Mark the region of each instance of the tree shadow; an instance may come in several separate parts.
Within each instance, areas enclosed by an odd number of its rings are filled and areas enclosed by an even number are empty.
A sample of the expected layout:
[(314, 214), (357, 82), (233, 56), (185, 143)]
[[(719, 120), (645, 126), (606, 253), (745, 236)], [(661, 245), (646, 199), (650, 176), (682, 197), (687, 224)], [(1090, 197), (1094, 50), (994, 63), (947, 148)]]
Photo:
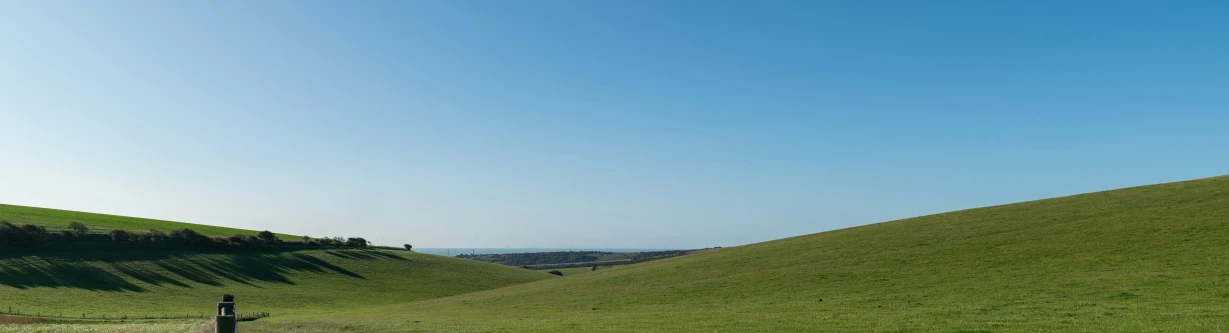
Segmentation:
[(322, 274), (341, 274), (352, 278), (367, 279), (361, 275), (313, 255), (327, 254), (345, 260), (409, 260), (398, 255), (369, 250), (302, 252), (272, 250), (243, 252), (197, 251), (190, 249), (128, 248), (114, 248), (83, 251), (79, 249), (25, 250), (12, 251), (4, 247), (0, 252), (0, 285), (23, 289), (39, 287), (74, 288), (96, 291), (146, 292), (149, 286), (192, 288), (193, 284), (220, 286), (230, 283), (238, 283), (260, 288), (260, 283), (295, 284), (289, 277), (290, 273), (303, 272)]

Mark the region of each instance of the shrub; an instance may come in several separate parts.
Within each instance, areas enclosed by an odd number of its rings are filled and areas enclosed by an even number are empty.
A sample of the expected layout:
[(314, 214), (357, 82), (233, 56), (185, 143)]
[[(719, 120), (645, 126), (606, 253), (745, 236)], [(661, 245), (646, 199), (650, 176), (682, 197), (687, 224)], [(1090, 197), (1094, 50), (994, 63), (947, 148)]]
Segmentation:
[(169, 236), (165, 232), (155, 229), (151, 229), (148, 234), (149, 240), (150, 243), (159, 244), (165, 244), (169, 243)]
[(40, 244), (48, 240), (50, 235), (45, 227), (37, 225), (27, 224), (22, 226), (22, 230), (26, 232), (32, 242), (30, 245)]
[(187, 244), (184, 232), (181, 230), (172, 230), (168, 235), (167, 242), (173, 244)]
[(89, 230), (87, 226), (79, 222), (73, 221), (68, 226), (70, 230), (78, 236), (83, 236), (87, 234)]
[(127, 231), (116, 229), (118, 230), (113, 230), (108, 233), (113, 242), (121, 243), (128, 242), (131, 236)]
[(559, 276), (563, 276), (563, 273), (557, 270), (552, 270), (547, 273)]
[(248, 236), (244, 238), (243, 244), (252, 247), (261, 247), (267, 244), (265, 240), (256, 236)]
[(221, 245), (225, 245), (225, 243), (220, 244), (214, 239), (200, 234), (194, 230), (185, 228), (181, 232), (184, 244), (199, 247), (207, 247)]
[(412, 245), (408, 244), (404, 244), (404, 248), (408, 251), (412, 251)]
[(366, 247), (369, 243), (368, 241), (363, 238), (359, 237), (356, 237), (352, 238), (348, 238), (345, 243), (347, 246), (356, 247)]
[(59, 239), (66, 242), (69, 242), (78, 240), (78, 234), (74, 231), (66, 230), (62, 230), (59, 234)]
[(263, 243), (271, 244), (276, 243), (278, 240), (277, 236), (270, 231), (266, 230), (258, 233), (257, 237), (265, 242)]
[(48, 240), (50, 236), (45, 227), (29, 224), (18, 226), (6, 221), (0, 221), (0, 244), (6, 245), (31, 246), (40, 244)]
[(310, 243), (312, 242), (312, 238), (306, 235), (303, 235), (302, 237), (303, 243)]

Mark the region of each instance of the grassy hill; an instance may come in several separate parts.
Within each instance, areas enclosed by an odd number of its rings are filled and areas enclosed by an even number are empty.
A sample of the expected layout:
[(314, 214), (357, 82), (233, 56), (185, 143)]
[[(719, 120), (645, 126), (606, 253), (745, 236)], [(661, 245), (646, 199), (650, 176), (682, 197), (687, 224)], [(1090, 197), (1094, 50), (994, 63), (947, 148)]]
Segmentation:
[[(304, 249), (300, 247), (274, 247), (261, 250), (241, 249), (204, 249), (173, 245), (119, 245), (106, 243), (41, 244), (32, 248), (0, 247), (0, 312), (16, 311), (26, 314), (62, 314), (68, 318), (80, 318), (84, 312), (89, 318), (194, 316), (211, 313), (222, 294), (236, 294), (241, 312), (269, 312), (275, 316), (329, 312), (344, 309), (401, 303), (466, 293), (556, 277), (543, 272), (461, 259), (409, 252), (372, 249)], [(209, 235), (255, 234), (254, 231), (157, 220), (8, 205), (0, 205), (0, 220), (60, 227), (77, 220), (94, 228), (137, 230), (190, 228)], [(6, 321), (25, 322), (43, 319), (0, 316), (0, 332), (19, 331), (167, 331), (172, 327), (196, 327), (201, 323), (199, 319), (119, 326), (99, 325), (87, 322), (49, 328), (33, 325), (3, 325)]]
[(542, 272), (473, 261), (404, 251), (341, 249), (280, 252), (207, 252), (188, 250), (113, 249), (92, 251), (61, 250), (7, 251), (0, 253), (0, 312), (10, 306), (24, 313), (61, 313), (78, 318), (83, 312), (92, 317), (106, 315), (112, 319), (121, 316), (198, 314), (212, 312), (222, 294), (235, 294), (243, 312), (269, 312), (275, 315), (319, 313), (382, 304), (392, 304), (465, 293), (555, 277)]
[[(146, 231), (151, 229), (168, 230), (190, 228), (204, 235), (212, 237), (223, 237), (237, 234), (248, 235), (255, 235), (257, 231), (188, 223), (141, 218), (53, 209), (0, 204), (0, 221), (7, 221), (17, 224), (30, 224), (43, 225), (55, 229), (63, 229), (71, 222), (80, 222), (94, 229), (115, 229), (135, 231)], [(278, 234), (281, 238), (289, 240), (297, 239), (297, 236)]]
[(449, 297), (362, 309), (321, 317), (278, 317), (247, 325), (248, 332), (333, 331), (469, 331), (473, 332), (544, 331), (628, 332), (935, 331), (947, 332), (1054, 331), (1208, 332), (1229, 330), (1229, 178), (1219, 177), (952, 212), (711, 251), (624, 267), (605, 267), (595, 272)]

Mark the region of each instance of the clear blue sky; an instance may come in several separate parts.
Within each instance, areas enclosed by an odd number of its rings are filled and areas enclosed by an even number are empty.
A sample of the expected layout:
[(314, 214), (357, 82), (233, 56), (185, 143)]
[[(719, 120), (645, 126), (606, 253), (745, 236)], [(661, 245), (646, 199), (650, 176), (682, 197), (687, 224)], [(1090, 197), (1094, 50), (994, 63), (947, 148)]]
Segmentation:
[(1229, 2), (1093, 1), (447, 1), (3, 1), (0, 11), (0, 202), (138, 216), (320, 236), (364, 236), (383, 244), (411, 243), (419, 247), (699, 247), (736, 245), (938, 212), (1229, 173)]

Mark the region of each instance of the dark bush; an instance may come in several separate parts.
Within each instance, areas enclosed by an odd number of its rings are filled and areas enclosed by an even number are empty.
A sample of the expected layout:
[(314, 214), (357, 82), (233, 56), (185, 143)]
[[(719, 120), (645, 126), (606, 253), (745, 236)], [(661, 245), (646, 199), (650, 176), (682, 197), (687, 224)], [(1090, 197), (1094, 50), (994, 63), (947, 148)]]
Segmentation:
[(336, 245), (334, 239), (326, 237), (324, 238), (319, 239), (319, 243), (323, 246), (334, 246)]
[(552, 270), (547, 273), (559, 276), (563, 276), (563, 273), (557, 270)]
[(256, 236), (246, 236), (244, 240), (243, 244), (250, 247), (261, 247), (267, 244), (265, 240)]
[(363, 238), (359, 237), (356, 237), (352, 238), (348, 238), (345, 242), (346, 245), (352, 247), (366, 247), (369, 243), (368, 241)]
[(118, 230), (113, 230), (108, 233), (113, 242), (122, 243), (130, 242), (129, 241), (131, 237), (127, 231), (116, 229)]
[(183, 243), (187, 245), (199, 247), (208, 247), (221, 245), (225, 245), (225, 243), (220, 244), (214, 239), (200, 234), (194, 230), (185, 228), (181, 232), (183, 239)]
[(77, 240), (80, 238), (76, 232), (68, 230), (62, 230), (59, 234), (59, 240), (66, 242), (72, 242)]
[(404, 244), (404, 248), (408, 251), (412, 251), (412, 245), (408, 244)]
[(279, 240), (275, 234), (270, 231), (266, 230), (258, 233), (257, 237), (262, 240), (267, 244), (274, 244)]
[(68, 226), (77, 236), (82, 237), (88, 233), (89, 229), (87, 226), (79, 222), (73, 221)]
[(21, 227), (29, 236), (32, 241), (32, 245), (40, 244), (47, 241), (51, 237), (45, 227), (37, 225), (26, 224)]
[(169, 244), (169, 236), (165, 232), (155, 229), (151, 229), (148, 234), (150, 242), (154, 244)]
[(173, 244), (187, 244), (187, 243), (183, 230), (172, 230), (168, 235), (167, 242)]
[(41, 244), (49, 239), (50, 235), (47, 231), (45, 227), (29, 224), (18, 226), (6, 221), (0, 221), (0, 244), (6, 245), (23, 246), (31, 246)]

